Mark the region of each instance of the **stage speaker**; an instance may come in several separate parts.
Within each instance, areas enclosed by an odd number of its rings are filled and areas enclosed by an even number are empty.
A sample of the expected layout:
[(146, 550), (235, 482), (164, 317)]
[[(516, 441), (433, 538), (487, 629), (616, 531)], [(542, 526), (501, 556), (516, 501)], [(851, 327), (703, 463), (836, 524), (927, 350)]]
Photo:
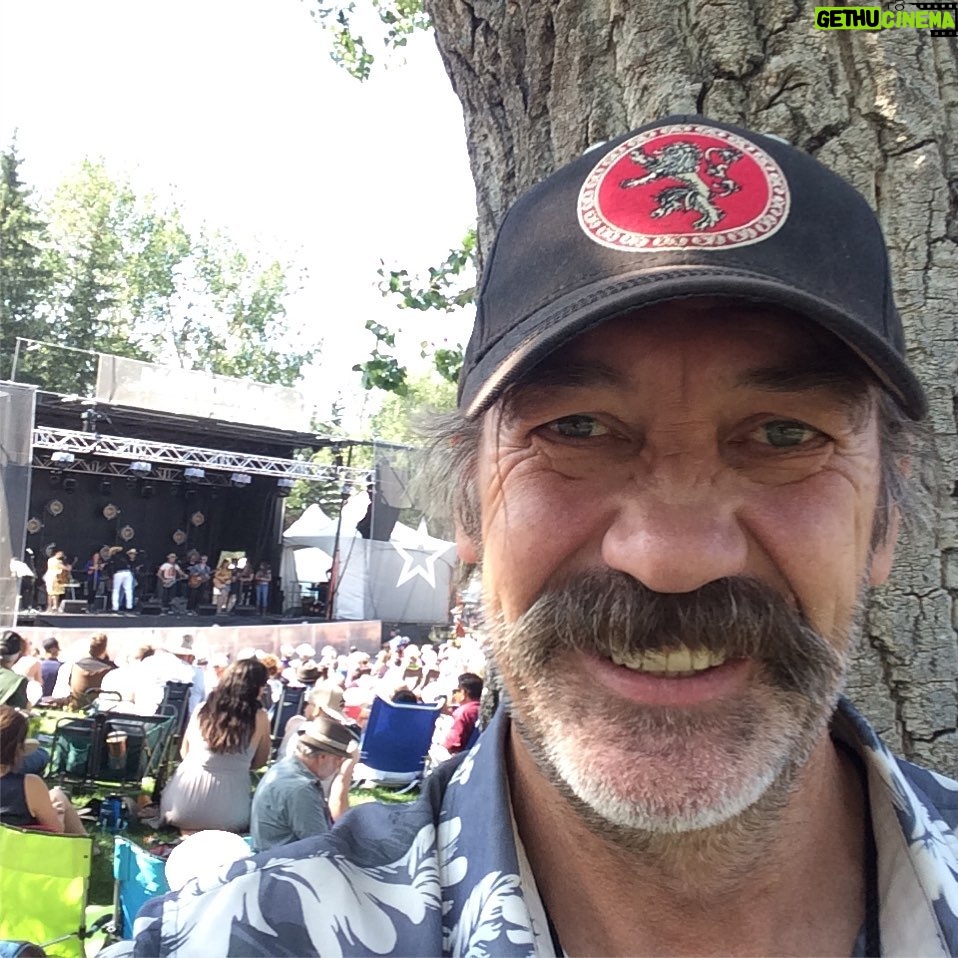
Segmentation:
[(160, 603), (155, 601), (149, 601), (143, 603), (140, 608), (140, 615), (152, 615), (157, 616), (162, 614), (162, 607)]
[(87, 604), (86, 600), (80, 599), (70, 599), (62, 601), (60, 611), (65, 614), (85, 614), (87, 611)]
[(250, 605), (238, 605), (234, 607), (233, 614), (242, 617), (252, 617), (257, 615), (257, 611), (255, 607)]
[(399, 509), (389, 505), (378, 497), (370, 504), (364, 516), (356, 525), (357, 530), (363, 538), (387, 542), (391, 535), (399, 515)]
[(216, 605), (210, 604), (200, 604), (197, 608), (198, 616), (205, 617), (215, 617), (217, 610)]
[(94, 597), (93, 612), (104, 613), (108, 611), (108, 597), (105, 595), (98, 595)]

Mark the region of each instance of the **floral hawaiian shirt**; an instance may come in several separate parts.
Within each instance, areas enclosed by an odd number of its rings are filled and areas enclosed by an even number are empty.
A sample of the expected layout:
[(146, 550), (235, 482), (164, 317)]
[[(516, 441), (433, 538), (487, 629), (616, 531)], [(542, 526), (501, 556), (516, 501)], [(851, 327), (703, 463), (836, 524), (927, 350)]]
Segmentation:
[[(134, 925), (134, 940), (112, 946), (100, 955), (294, 956), (317, 955), (518, 956), (555, 954), (529, 867), (516, 840), (504, 769), (504, 743), (509, 719), (502, 709), (472, 749), (440, 767), (426, 782), (419, 800), (407, 805), (363, 805), (352, 810), (330, 833), (268, 851), (233, 864), (218, 879), (193, 879), (178, 893), (147, 901)], [(880, 936), (882, 955), (958, 955), (958, 782), (894, 758), (864, 719), (844, 700), (833, 717), (833, 735), (850, 745), (860, 757), (866, 771), (877, 857)]]

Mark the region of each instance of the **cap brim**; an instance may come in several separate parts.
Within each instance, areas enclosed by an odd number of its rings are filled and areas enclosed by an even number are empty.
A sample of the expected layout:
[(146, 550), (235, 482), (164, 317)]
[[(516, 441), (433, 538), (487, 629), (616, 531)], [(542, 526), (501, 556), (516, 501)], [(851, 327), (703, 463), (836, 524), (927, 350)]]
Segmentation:
[(487, 351), (471, 372), (459, 404), (468, 419), (487, 409), (509, 385), (518, 381), (544, 358), (580, 335), (608, 321), (644, 307), (685, 298), (711, 296), (741, 299), (780, 306), (802, 315), (841, 339), (865, 362), (879, 381), (896, 397), (907, 414), (914, 419), (922, 419), (929, 409), (923, 388), (903, 359), (880, 337), (862, 326), (861, 322), (808, 292), (748, 271), (697, 265), (671, 266), (658, 271), (646, 269), (634, 277), (618, 276), (559, 298), (516, 325)]

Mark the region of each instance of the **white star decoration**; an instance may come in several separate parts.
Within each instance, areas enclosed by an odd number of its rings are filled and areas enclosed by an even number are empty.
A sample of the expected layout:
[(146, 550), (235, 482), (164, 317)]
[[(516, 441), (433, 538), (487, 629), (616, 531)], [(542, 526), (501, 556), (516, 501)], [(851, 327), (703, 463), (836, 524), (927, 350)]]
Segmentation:
[[(399, 574), (396, 584), (397, 588), (417, 576), (423, 579), (432, 589), (436, 589), (435, 565), (438, 560), (450, 547), (448, 543), (441, 542), (435, 547), (431, 547), (428, 543), (429, 535), (425, 531), (423, 522), (421, 522), (418, 531), (421, 540), (415, 544), (411, 542), (405, 547), (396, 541), (390, 541), (390, 544), (403, 559), (403, 566)], [(414, 550), (418, 553), (423, 552), (428, 554), (424, 557), (413, 553), (408, 550)]]

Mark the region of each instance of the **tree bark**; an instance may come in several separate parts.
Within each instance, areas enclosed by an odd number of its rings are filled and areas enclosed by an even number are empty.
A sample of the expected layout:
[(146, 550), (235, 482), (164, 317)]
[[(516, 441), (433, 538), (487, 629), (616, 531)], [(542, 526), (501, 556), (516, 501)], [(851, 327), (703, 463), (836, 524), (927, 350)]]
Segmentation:
[(896, 751), (952, 775), (958, 768), (958, 401), (958, 313), (955, 289), (958, 230), (958, 51), (955, 38), (932, 38), (927, 29), (896, 29), (877, 32), (815, 30), (813, 4), (800, 0), (527, 0), (426, 0), (447, 72), (462, 103), (472, 169), (477, 187), (480, 251), (488, 249), (499, 221), (518, 194), (588, 147), (669, 113), (698, 113), (783, 137), (808, 151), (852, 182), (873, 204), (884, 227), (894, 270), (896, 300), (905, 322), (911, 362), (929, 391), (932, 426), (944, 468), (930, 495), (934, 517), (927, 530), (902, 539), (891, 583), (875, 592), (868, 611), (864, 640), (849, 683), (849, 693)]

